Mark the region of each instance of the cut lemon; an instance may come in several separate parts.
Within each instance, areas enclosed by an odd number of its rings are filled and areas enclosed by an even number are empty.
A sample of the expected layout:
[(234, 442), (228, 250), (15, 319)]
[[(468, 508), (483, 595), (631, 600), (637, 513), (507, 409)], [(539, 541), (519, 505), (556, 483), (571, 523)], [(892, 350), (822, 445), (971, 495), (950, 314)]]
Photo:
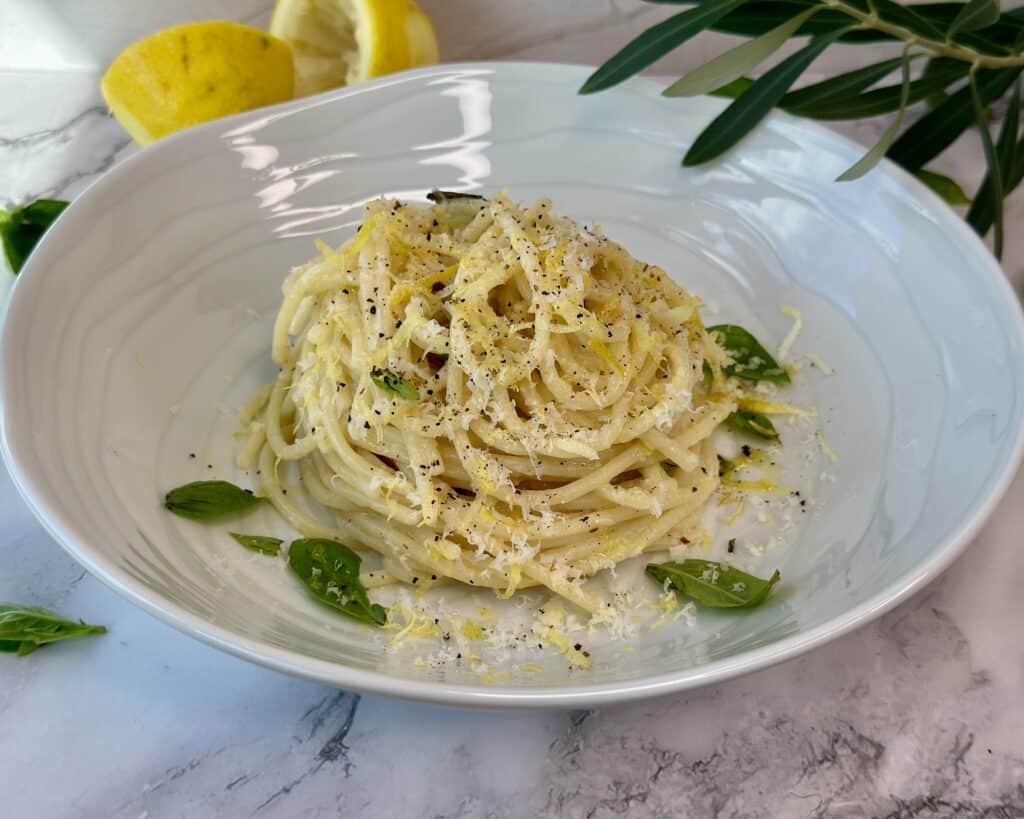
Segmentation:
[(185, 24), (164, 29), (127, 47), (110, 65), (101, 82), (102, 94), (115, 118), (139, 144), (145, 145), (174, 131), (219, 117), (290, 99), (293, 95), (294, 73), (291, 51), (287, 43), (258, 29), (227, 21), (211, 21)]
[(411, 0), (278, 0), (271, 19), (269, 32), (291, 44), (295, 68), (295, 96), (302, 96), (418, 66), (434, 64), (439, 60), (438, 43), (429, 17)]

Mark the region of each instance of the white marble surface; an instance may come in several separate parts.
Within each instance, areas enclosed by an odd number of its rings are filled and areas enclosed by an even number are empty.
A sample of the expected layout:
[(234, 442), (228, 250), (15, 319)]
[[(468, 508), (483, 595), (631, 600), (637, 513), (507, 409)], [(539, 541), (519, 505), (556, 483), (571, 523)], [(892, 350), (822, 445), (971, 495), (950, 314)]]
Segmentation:
[[(1019, 634), (1024, 615), (1024, 474), (1020, 476), (968, 553), (934, 585), (881, 620), (800, 659), (742, 679), (679, 696), (591, 712), (493, 713), (451, 710), (347, 694), (263, 670), (194, 642), (129, 605), (89, 576), (48, 537), (0, 473), (0, 598), (43, 605), (110, 626), (108, 636), (51, 648), (24, 659), (0, 659), (0, 815), (7, 817), (408, 817), (933, 816), (1024, 817), (1024, 643)], [(156, 27), (192, 17), (229, 17), (261, 24), (270, 5), (262, 0), (163, 3), (158, 0), (5, 0), (0, 7), (0, 205), (50, 194), (70, 198), (135, 148), (101, 106), (96, 83), (103, 66), (124, 42)], [(448, 59), (503, 58), (596, 62), (671, 9), (630, 0), (426, 0)], [(1006, 269), (1020, 291), (1024, 274), (1024, 206), (1012, 202)], [(967, 136), (941, 162), (966, 182), (980, 175), (980, 151)], [(716, 48), (709, 37), (656, 67), (672, 74)], [(826, 58), (824, 66), (843, 67), (864, 58), (848, 48)], [(868, 122), (847, 131), (868, 143), (881, 128)]]

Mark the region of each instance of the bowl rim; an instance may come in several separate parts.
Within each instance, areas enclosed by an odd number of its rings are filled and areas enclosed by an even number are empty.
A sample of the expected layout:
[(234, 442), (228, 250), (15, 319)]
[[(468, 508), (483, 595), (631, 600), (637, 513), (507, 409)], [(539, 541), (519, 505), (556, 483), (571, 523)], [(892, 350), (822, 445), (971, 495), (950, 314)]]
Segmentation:
[[(1018, 426), (1010, 452), (998, 472), (990, 472), (991, 490), (953, 532), (949, 532), (926, 561), (892, 580), (864, 602), (811, 629), (710, 663), (630, 681), (527, 689), (479, 684), (459, 684), (403, 678), (383, 672), (358, 669), (269, 645), (218, 626), (186, 610), (105, 561), (47, 498), (46, 486), (35, 474), (30, 451), (10, 434), (15, 421), (7, 399), (19, 364), (14, 348), (15, 328), (11, 319), (31, 297), (45, 271), (47, 254), (60, 243), (60, 222), (67, 224), (94, 199), (164, 148), (270, 116), (296, 113), (396, 84), (462, 71), (492, 74), (516, 71), (578, 73), (582, 76), (593, 68), (559, 62), (453, 62), (417, 69), (205, 123), (165, 137), (155, 145), (121, 161), (75, 198), (52, 232), (48, 232), (15, 281), (7, 300), (0, 340), (0, 450), (17, 491), (48, 533), (92, 574), (110, 588), (175, 629), (240, 658), (305, 679), (367, 693), (442, 704), (489, 708), (577, 708), (629, 701), (687, 690), (769, 667), (795, 657), (870, 622), (922, 589), (953, 563), (971, 542), (1009, 488), (1024, 457), (1024, 413), (1018, 412)], [(980, 238), (931, 189), (887, 158), (875, 169), (952, 216), (957, 240), (982, 263), (997, 292), (1009, 303), (1010, 324), (1016, 331), (1018, 349), (1024, 348), (1024, 309), (1001, 268)], [(802, 128), (855, 158), (865, 150), (858, 143), (816, 122), (800, 120)], [(653, 79), (641, 77), (629, 81), (632, 87), (655, 86)], [(783, 112), (771, 111), (770, 118), (794, 119)], [(1024, 376), (1024, 356), (1013, 364)]]

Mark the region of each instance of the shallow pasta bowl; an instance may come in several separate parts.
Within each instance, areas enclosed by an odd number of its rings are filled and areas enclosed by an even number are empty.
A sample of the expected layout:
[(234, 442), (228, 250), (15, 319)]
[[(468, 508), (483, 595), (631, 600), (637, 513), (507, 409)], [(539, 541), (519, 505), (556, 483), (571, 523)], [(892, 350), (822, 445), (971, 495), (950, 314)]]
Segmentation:
[[(831, 181), (859, 157), (859, 146), (815, 124), (777, 113), (720, 163), (682, 170), (678, 159), (723, 102), (711, 98), (666, 102), (652, 82), (637, 81), (593, 97), (576, 96), (585, 68), (532, 64), (465, 64), (421, 70), (201, 126), (163, 140), (115, 168), (75, 202), (43, 241), (15, 285), (2, 335), (3, 451), (20, 491), (48, 530), (87, 568), (123, 595), (185, 632), (252, 661), (331, 684), (416, 699), (487, 706), (581, 706), (677, 691), (747, 672), (798, 654), (877, 616), (936, 577), (964, 548), (1007, 487), (1021, 456), (1024, 335), (1019, 304), (994, 260), (959, 218), (923, 186), (887, 162), (854, 184)], [(419, 199), (432, 187), (493, 191), (505, 187), (520, 201), (548, 194), (560, 211), (597, 223), (641, 259), (658, 263), (729, 318), (776, 340), (790, 327), (778, 305), (797, 306), (806, 321), (800, 342), (837, 371), (804, 385), (818, 409), (821, 429), (841, 460), (815, 481), (816, 511), (772, 558), (785, 582), (770, 603), (740, 616), (702, 612), (695, 621), (635, 634), (626, 653), (596, 640), (593, 669), (583, 673), (545, 656), (531, 672), (486, 680), (467, 666), (431, 667), (387, 646), (388, 636), (315, 607), (279, 562), (251, 555), (213, 529), (172, 517), (160, 505), (163, 491), (193, 479), (234, 476), (234, 409), (271, 374), (269, 332), (286, 270), (312, 256), (314, 236), (336, 244), (354, 233), (362, 203), (379, 195)]]

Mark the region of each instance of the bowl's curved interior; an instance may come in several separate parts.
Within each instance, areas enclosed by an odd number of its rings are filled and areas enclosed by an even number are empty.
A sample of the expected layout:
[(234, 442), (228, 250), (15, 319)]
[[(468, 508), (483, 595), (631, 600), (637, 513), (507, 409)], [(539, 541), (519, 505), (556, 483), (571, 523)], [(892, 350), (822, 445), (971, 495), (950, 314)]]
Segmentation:
[[(450, 701), (553, 702), (617, 697), (682, 687), (769, 662), (879, 611), (944, 568), (1004, 486), (1020, 448), (1022, 352), (1019, 309), (991, 258), (946, 206), (891, 165), (845, 185), (831, 181), (857, 158), (857, 146), (815, 125), (776, 115), (723, 161), (696, 170), (679, 168), (681, 154), (722, 102), (663, 100), (651, 83), (636, 82), (590, 98), (575, 95), (586, 71), (568, 66), (508, 65), (438, 67), (208, 125), (166, 140), (120, 166), (73, 205), (38, 250), (16, 286), (3, 338), (3, 420), (6, 451), (20, 488), (51, 530), (95, 573), (181, 627), (251, 658), (333, 683)], [(280, 563), (250, 556), (222, 535), (165, 513), (159, 498), (172, 485), (208, 476), (233, 476), (233, 412), (250, 390), (272, 375), (268, 335), (286, 270), (313, 255), (312, 237), (338, 244), (356, 229), (362, 201), (381, 195), (418, 198), (432, 187), (508, 188), (518, 200), (550, 195), (559, 211), (599, 224), (640, 258), (661, 264), (689, 289), (718, 303), (720, 314), (779, 340), (790, 326), (778, 304), (800, 307), (807, 323), (800, 343), (837, 369), (833, 378), (808, 377), (806, 388), (840, 462), (815, 483), (822, 512), (807, 517), (795, 542), (770, 562), (781, 567), (786, 590), (769, 604), (738, 617), (704, 612), (693, 627), (682, 624), (636, 635), (631, 653), (600, 649), (592, 672), (568, 674), (562, 661), (485, 686), (469, 667), (423, 668), (411, 654), (384, 650), (386, 638), (311, 605)], [(268, 517), (249, 527), (266, 531), (278, 524)]]

